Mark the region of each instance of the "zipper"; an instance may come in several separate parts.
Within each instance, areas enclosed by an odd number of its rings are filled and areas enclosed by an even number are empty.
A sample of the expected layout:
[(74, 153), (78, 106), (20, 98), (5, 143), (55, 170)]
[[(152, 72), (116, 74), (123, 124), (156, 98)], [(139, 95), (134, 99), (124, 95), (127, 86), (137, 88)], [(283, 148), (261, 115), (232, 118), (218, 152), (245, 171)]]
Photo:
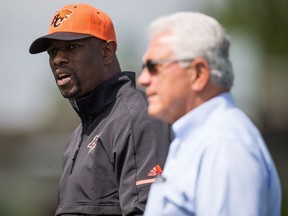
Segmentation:
[(75, 164), (76, 159), (82, 143), (82, 137), (81, 139), (73, 156), (72, 161), (70, 172), (71, 175)]
[(85, 124), (83, 120), (82, 122), (82, 127), (83, 127), (82, 129), (80, 142), (78, 144), (75, 152), (73, 156), (71, 165), (70, 174), (72, 174), (73, 168), (74, 168), (77, 157), (83, 141), (83, 139), (84, 141), (86, 136), (87, 138), (87, 135), (85, 136), (86, 133), (84, 132), (87, 131), (88, 125), (89, 124)]

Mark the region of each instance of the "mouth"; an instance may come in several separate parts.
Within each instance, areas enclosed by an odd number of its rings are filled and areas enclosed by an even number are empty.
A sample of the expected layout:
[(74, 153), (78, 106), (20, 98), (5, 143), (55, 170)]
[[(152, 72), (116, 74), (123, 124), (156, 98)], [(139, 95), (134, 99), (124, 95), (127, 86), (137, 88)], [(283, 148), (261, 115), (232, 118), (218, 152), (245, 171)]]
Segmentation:
[(57, 70), (56, 71), (55, 75), (56, 81), (58, 86), (63, 86), (67, 84), (71, 79), (71, 75), (59, 69)]
[(146, 88), (145, 95), (146, 93), (147, 98), (152, 97), (156, 95), (156, 92), (149, 90)]
[(156, 93), (148, 93), (150, 94), (146, 94), (147, 98), (148, 104), (150, 104), (154, 102), (156, 102), (154, 101), (158, 99), (156, 98), (158, 98)]
[(62, 86), (68, 83), (71, 79), (71, 77), (67, 75), (61, 75), (61, 77), (60, 75), (58, 79), (57, 77), (57, 82), (58, 86)]

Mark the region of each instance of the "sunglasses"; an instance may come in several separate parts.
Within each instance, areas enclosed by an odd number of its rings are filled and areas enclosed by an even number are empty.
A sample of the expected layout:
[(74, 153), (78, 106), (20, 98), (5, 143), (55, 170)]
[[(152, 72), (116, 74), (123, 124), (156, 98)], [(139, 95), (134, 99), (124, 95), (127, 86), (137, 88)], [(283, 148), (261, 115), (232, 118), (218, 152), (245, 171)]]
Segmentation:
[(147, 60), (144, 64), (143, 62), (142, 68), (142, 72), (146, 67), (148, 71), (151, 74), (156, 74), (157, 72), (157, 67), (162, 64), (163, 65), (164, 63), (173, 64), (171, 63), (183, 62), (192, 61), (195, 59), (190, 58), (188, 59), (170, 59), (154, 60)]

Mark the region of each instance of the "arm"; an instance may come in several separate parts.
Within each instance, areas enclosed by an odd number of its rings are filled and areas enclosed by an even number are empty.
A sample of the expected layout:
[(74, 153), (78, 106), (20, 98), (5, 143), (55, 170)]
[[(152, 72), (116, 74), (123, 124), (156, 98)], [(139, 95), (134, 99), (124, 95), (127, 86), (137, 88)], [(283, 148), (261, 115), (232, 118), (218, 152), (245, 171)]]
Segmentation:
[(132, 119), (130, 123), (127, 123), (128, 126), (122, 127), (121, 134), (127, 134), (126, 136), (122, 137), (123, 141), (121, 145), (118, 146), (115, 152), (115, 168), (116, 176), (119, 188), (120, 205), (124, 215), (126, 216), (143, 215), (150, 187), (155, 178), (163, 168), (171, 139), (170, 128), (168, 125), (147, 116), (147, 113), (143, 111), (137, 117)]

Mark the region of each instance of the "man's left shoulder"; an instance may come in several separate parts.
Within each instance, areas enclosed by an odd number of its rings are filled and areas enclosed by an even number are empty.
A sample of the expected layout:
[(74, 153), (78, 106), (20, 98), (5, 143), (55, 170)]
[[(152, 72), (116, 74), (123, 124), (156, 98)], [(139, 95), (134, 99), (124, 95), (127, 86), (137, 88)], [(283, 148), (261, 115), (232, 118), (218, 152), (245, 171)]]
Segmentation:
[(146, 97), (143, 91), (140, 90), (135, 88), (130, 88), (123, 94), (122, 94), (120, 99), (122, 104), (129, 110), (134, 111), (132, 110), (140, 112), (142, 110), (146, 110), (147, 108), (147, 102)]

